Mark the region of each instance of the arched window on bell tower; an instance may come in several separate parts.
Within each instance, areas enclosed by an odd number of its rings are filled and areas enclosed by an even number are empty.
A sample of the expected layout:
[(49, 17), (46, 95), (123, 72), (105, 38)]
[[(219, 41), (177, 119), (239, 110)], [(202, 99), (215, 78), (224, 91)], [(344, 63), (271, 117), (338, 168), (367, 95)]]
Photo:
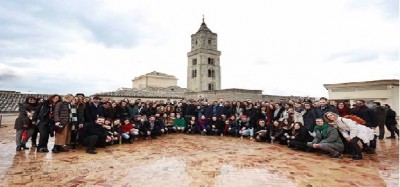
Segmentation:
[(214, 85), (213, 83), (209, 83), (208, 86), (208, 90), (211, 90), (209, 91), (214, 90), (215, 90)]

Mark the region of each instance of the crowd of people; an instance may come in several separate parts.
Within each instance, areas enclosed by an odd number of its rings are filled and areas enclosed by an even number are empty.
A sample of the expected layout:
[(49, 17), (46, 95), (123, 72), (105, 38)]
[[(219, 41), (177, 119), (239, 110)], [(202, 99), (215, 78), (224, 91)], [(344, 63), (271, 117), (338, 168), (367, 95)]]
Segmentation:
[[(198, 134), (206, 136), (229, 136), (247, 138), (251, 141), (274, 143), (285, 145), (292, 149), (308, 151), (321, 151), (334, 158), (341, 158), (343, 154), (348, 154), (355, 160), (363, 159), (363, 152), (370, 154), (375, 153), (377, 138), (384, 139), (385, 125), (391, 134), (388, 138), (395, 139), (400, 134), (397, 126), (396, 113), (386, 103), (383, 107), (380, 102), (375, 102), (373, 107), (367, 107), (363, 100), (359, 100), (352, 107), (348, 103), (331, 101), (324, 98), (314, 101), (307, 98), (291, 99), (282, 99), (278, 101), (225, 101), (221, 99), (211, 102), (205, 100), (153, 101), (143, 101), (139, 99), (124, 99), (117, 101), (109, 98), (87, 97), (83, 94), (69, 94), (62, 97), (58, 95), (53, 95), (46, 100), (30, 97), (26, 98), (25, 102), (20, 104), (19, 115), (15, 122), (17, 151), (29, 149), (26, 145), (30, 137), (33, 147), (37, 147), (37, 152), (42, 153), (48, 152), (49, 137), (55, 137), (52, 153), (66, 152), (72, 149), (76, 149), (78, 145), (86, 147), (86, 152), (90, 154), (96, 154), (96, 148), (106, 147), (114, 144), (131, 143), (141, 140), (155, 139), (160, 136), (173, 133)], [(379, 136), (375, 135), (373, 130), (379, 126)]]

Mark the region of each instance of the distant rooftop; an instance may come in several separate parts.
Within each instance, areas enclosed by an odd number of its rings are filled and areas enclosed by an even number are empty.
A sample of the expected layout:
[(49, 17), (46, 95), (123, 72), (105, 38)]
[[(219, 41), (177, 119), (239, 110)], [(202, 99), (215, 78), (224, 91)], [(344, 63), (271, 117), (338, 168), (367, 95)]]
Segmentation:
[(175, 76), (164, 73), (159, 72), (155, 71), (148, 73), (144, 75), (138, 76), (140, 77), (136, 77), (133, 79), (138, 79), (143, 77), (150, 76), (164, 77), (169, 78), (177, 79)]

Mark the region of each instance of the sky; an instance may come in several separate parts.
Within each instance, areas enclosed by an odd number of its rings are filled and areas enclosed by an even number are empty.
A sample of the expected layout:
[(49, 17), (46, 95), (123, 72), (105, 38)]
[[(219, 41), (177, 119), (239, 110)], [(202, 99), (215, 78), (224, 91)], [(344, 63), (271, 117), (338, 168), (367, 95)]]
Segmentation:
[(88, 95), (100, 92), (113, 91), (122, 87), (132, 87), (132, 79), (155, 70), (178, 77), (178, 86), (186, 88), (187, 66), (187, 54), (190, 50), (191, 35), (199, 29), (204, 14), (206, 25), (218, 35), (218, 49), (220, 53), (222, 88), (238, 88), (263, 90), (263, 94), (276, 95), (329, 96), (323, 84), (399, 78), (399, 0), (334, 0), (330, 1), (308, 0), (273, 0), (231, 1), (225, 0), (181, 1), (177, 0), (161, 1), (118, 0), (112, 1), (90, 0), (81, 1), (77, 0), (37, 0), (33, 2), (22, 0), (0, 0), (0, 90), (13, 90), (22, 92), (72, 94), (82, 92)]

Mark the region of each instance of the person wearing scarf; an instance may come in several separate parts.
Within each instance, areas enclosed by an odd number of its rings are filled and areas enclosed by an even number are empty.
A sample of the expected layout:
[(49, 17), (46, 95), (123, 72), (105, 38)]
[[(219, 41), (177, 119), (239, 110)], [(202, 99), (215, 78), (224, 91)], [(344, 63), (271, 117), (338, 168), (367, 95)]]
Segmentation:
[(344, 149), (344, 145), (339, 135), (339, 133), (337, 129), (331, 125), (324, 123), (323, 119), (317, 117), (316, 122), (317, 126), (316, 124), (314, 131), (316, 135), (312, 142), (308, 142), (307, 145), (309, 148), (318, 149), (328, 152), (330, 157), (335, 158), (340, 158), (342, 157), (342, 153)]
[(68, 94), (63, 98), (63, 102), (59, 102), (55, 105), (54, 114), (54, 119), (56, 131), (55, 136), (55, 141), (53, 150), (53, 153), (65, 152), (68, 151), (68, 147), (64, 148), (64, 146), (69, 145), (71, 141), (72, 118), (72, 114), (71, 110), (72, 108), (71, 103), (73, 99), (74, 98), (72, 94)]

